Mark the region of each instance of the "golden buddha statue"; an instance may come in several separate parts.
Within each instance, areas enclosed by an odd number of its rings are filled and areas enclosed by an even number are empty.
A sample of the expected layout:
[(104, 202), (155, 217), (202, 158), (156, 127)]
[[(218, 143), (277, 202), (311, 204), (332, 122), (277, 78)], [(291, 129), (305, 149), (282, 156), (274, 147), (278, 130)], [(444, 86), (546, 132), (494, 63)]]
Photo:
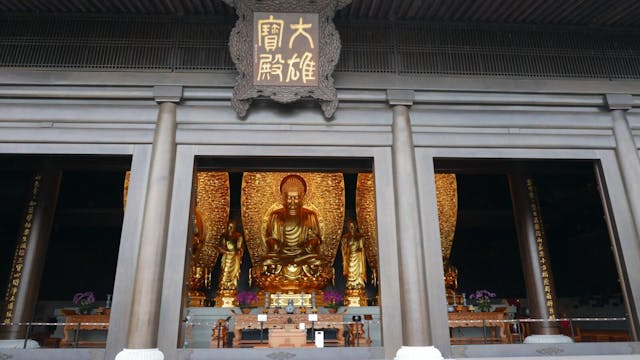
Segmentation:
[(343, 235), (341, 243), (341, 248), (343, 259), (343, 273), (346, 279), (346, 288), (354, 290), (359, 289), (364, 289), (366, 280), (366, 260), (364, 250), (364, 239), (361, 234), (357, 231), (357, 226), (354, 220), (347, 220), (347, 232)]
[(315, 211), (303, 206), (307, 188), (305, 180), (299, 175), (293, 174), (284, 177), (280, 183), (280, 191), (282, 206), (270, 212), (265, 220), (264, 228), (264, 247), (265, 251), (252, 271), (252, 278), (258, 282), (258, 286), (266, 290), (276, 291), (281, 290), (302, 290), (321, 289), (334, 273), (323, 265), (330, 263), (320, 256), (320, 247), (322, 243), (320, 227), (318, 217)]
[(299, 269), (311, 276), (317, 275), (317, 271), (321, 261), (318, 257), (321, 240), (318, 218), (315, 212), (302, 206), (306, 190), (306, 183), (303, 178), (297, 175), (289, 175), (281, 181), (280, 190), (284, 207), (273, 211), (269, 216), (267, 222), (265, 238), (266, 253), (263, 257), (262, 265), (264, 271), (277, 273), (282, 271), (282, 266), (286, 266), (285, 275), (298, 275)]
[(443, 260), (445, 289), (456, 292), (458, 285), (458, 269), (454, 266), (447, 260)]
[(361, 233), (357, 231), (357, 226), (354, 220), (349, 219), (347, 222), (347, 230), (342, 238), (341, 244), (341, 248), (343, 260), (343, 271), (346, 281), (346, 293), (347, 305), (354, 306), (366, 305), (365, 287), (365, 283), (367, 279), (366, 272), (366, 261), (364, 245), (364, 238)]
[(216, 301), (219, 306), (233, 306), (237, 291), (238, 280), (240, 276), (242, 259), (244, 251), (244, 239), (241, 233), (236, 230), (237, 223), (234, 219), (228, 223), (228, 229), (222, 234), (216, 247), (218, 251), (221, 255), (219, 284), (217, 292)]
[(443, 259), (445, 290), (447, 300), (449, 304), (462, 304), (464, 300), (462, 296), (458, 294), (457, 290), (458, 284), (458, 270), (455, 266), (451, 264), (449, 260)]

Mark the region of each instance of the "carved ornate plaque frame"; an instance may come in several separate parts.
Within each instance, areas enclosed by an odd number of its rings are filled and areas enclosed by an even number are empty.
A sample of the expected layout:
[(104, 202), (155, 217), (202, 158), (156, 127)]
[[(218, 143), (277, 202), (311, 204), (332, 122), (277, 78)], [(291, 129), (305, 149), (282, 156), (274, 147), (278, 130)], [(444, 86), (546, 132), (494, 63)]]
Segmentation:
[[(337, 108), (338, 102), (332, 74), (339, 57), (341, 47), (339, 35), (332, 20), (336, 10), (348, 4), (352, 0), (223, 0), (229, 5), (235, 7), (238, 17), (237, 22), (231, 33), (229, 43), (230, 53), (239, 73), (231, 102), (232, 107), (240, 117), (244, 117), (253, 99), (260, 97), (267, 97), (281, 103), (289, 103), (304, 97), (310, 97), (318, 100), (326, 118), (331, 118)], [(253, 85), (254, 73), (253, 45), (254, 25), (253, 16), (254, 12), (270, 13), (316, 13), (319, 17), (319, 57), (317, 63), (317, 72), (318, 82), (317, 86), (285, 86)]]

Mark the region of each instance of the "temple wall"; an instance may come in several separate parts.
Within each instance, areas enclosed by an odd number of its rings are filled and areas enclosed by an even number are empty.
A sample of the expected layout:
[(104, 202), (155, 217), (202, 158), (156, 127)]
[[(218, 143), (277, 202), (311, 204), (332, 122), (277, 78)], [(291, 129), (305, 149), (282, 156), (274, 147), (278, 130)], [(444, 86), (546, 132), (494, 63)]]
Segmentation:
[[(139, 240), (153, 134), (158, 108), (153, 99), (153, 85), (172, 83), (184, 85), (182, 102), (177, 105), (176, 160), (160, 311), (159, 346), (169, 359), (205, 358), (220, 350), (180, 349), (184, 276), (192, 173), (195, 158), (241, 156), (358, 157), (373, 158), (377, 189), (377, 208), (379, 220), (381, 301), (383, 346), (369, 349), (331, 349), (339, 354), (315, 353), (304, 358), (340, 357), (348, 353), (351, 358), (391, 358), (403, 342), (402, 321), (427, 321), (431, 327), (433, 342), (446, 357), (467, 358), (515, 354), (524, 358), (538, 356), (548, 345), (518, 345), (450, 347), (446, 315), (442, 302), (442, 268), (433, 177), (433, 158), (556, 159), (586, 159), (600, 162), (615, 223), (619, 252), (622, 256), (631, 314), (636, 324), (640, 299), (640, 244), (618, 158), (612, 117), (604, 99), (604, 93), (621, 92), (633, 95), (634, 106), (640, 105), (640, 81), (503, 80), (495, 79), (480, 80), (339, 74), (337, 80), (340, 105), (333, 119), (325, 120), (316, 104), (304, 102), (288, 105), (254, 102), (247, 118), (240, 120), (229, 106), (231, 74), (74, 73), (1, 70), (0, 81), (0, 154), (128, 154), (132, 156), (132, 173), (114, 290), (111, 329), (106, 350), (64, 350), (65, 358), (112, 358), (125, 344)], [(422, 241), (425, 251), (428, 308), (411, 319), (402, 319), (398, 293), (412, 290), (400, 288), (397, 270), (401, 265), (397, 245), (397, 225), (392, 168), (392, 113), (385, 90), (389, 88), (414, 90), (414, 101), (409, 113), (415, 152)], [(627, 359), (626, 353), (639, 351), (630, 344), (558, 344), (558, 355), (610, 354), (607, 359)], [(626, 112), (636, 148), (640, 148), (640, 113), (636, 109)], [(223, 350), (224, 358), (263, 358), (266, 351)], [(56, 354), (59, 350), (42, 350), (42, 354)], [(17, 359), (25, 353), (11, 352)], [(41, 355), (53, 360), (57, 355)]]

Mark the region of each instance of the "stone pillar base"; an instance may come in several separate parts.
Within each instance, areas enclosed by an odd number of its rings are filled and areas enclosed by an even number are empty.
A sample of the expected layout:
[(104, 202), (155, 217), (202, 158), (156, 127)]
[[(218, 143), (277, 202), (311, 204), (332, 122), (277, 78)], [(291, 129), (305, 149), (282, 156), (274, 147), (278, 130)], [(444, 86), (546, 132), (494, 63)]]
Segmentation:
[(116, 355), (115, 360), (164, 360), (164, 356), (162, 352), (157, 348), (153, 349), (129, 349), (125, 348), (120, 352)]
[(444, 360), (440, 351), (436, 348), (432, 346), (402, 346), (397, 352), (394, 360), (413, 360), (417, 359), (432, 360)]
[(532, 335), (528, 336), (524, 339), (524, 343), (529, 344), (543, 344), (566, 343), (572, 343), (574, 342), (572, 338), (564, 335), (559, 334), (557, 335)]

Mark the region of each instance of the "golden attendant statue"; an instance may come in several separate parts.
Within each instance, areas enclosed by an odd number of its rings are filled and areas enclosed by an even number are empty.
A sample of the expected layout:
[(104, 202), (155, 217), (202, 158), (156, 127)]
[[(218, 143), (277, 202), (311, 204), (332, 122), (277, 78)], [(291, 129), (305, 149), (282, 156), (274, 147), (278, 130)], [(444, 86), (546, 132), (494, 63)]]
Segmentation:
[(236, 222), (230, 220), (227, 231), (221, 237), (218, 246), (218, 251), (222, 254), (221, 263), (221, 274), (219, 284), (219, 289), (226, 290), (237, 290), (237, 283), (240, 275), (244, 241), (241, 233), (236, 231)]
[(355, 306), (366, 305), (365, 284), (367, 279), (366, 274), (366, 261), (364, 245), (364, 238), (357, 230), (357, 226), (354, 220), (349, 219), (347, 222), (347, 232), (343, 235), (341, 243), (341, 248), (343, 260), (343, 273), (346, 279), (346, 298), (348, 306)]
[(220, 276), (216, 300), (217, 305), (222, 306), (232, 306), (237, 292), (237, 284), (240, 276), (242, 259), (244, 251), (244, 240), (242, 234), (236, 230), (236, 221), (232, 220), (228, 224), (227, 230), (220, 238), (217, 248), (221, 255)]
[(189, 283), (189, 290), (190, 306), (204, 306), (205, 295), (203, 290), (206, 290), (209, 286), (209, 278), (210, 270), (204, 266), (199, 262), (204, 242), (203, 223), (200, 213), (196, 210), (192, 216), (192, 226), (193, 230), (192, 247), (192, 261), (190, 278)]

